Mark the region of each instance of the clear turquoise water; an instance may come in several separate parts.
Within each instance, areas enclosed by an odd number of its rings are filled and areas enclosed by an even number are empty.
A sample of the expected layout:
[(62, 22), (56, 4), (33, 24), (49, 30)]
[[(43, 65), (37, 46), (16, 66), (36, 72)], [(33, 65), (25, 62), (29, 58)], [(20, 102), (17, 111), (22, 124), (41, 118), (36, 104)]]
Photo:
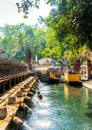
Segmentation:
[(23, 118), (24, 122), (25, 122), (23, 126), (22, 125), (21, 130), (61, 130), (92, 130), (92, 107), (91, 109), (92, 103), (92, 92), (85, 88), (84, 87), (80, 88), (70, 87), (66, 85), (62, 84), (57, 85), (53, 85), (41, 84), (40, 88), (39, 88), (41, 93), (43, 97), (43, 101), (39, 101), (35, 95), (30, 103), (30, 105), (32, 109), (33, 112), (29, 111)]

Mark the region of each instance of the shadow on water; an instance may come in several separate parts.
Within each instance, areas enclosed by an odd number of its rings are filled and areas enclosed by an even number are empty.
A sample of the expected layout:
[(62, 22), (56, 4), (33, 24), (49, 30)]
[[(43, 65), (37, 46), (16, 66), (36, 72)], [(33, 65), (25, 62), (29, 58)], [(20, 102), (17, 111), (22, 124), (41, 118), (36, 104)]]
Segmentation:
[(85, 115), (90, 118), (92, 118), (92, 112), (86, 112)]
[(92, 103), (88, 102), (87, 106), (88, 105), (87, 107), (91, 109), (92, 109)]
[(90, 102), (87, 103), (87, 107), (88, 109), (86, 113), (85, 111), (85, 115), (89, 118), (92, 118), (92, 103)]

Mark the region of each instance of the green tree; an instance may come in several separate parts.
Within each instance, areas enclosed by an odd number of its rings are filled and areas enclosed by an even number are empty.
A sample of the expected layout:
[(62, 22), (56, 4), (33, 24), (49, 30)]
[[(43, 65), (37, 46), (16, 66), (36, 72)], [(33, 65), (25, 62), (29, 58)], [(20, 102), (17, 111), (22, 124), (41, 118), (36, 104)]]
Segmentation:
[(37, 28), (39, 29), (35, 28), (34, 30), (35, 40), (34, 38), (33, 51), (33, 55), (34, 53), (33, 57), (35, 58), (35, 57), (37, 53), (38, 59), (42, 58), (42, 54), (41, 53), (44, 48), (45, 48), (46, 40), (46, 36), (45, 32), (43, 28)]
[[(89, 0), (72, 0), (74, 1), (68, 0), (46, 0), (47, 3), (51, 3), (49, 4), (53, 7), (54, 4), (54, 8), (51, 10), (49, 18), (49, 22), (46, 24), (50, 25), (48, 26), (56, 30), (56, 33), (59, 40), (62, 41), (64, 36), (65, 37), (67, 36), (65, 35), (71, 34), (77, 37), (78, 37), (78, 42), (74, 44), (78, 47), (86, 44), (87, 44), (88, 47), (92, 48), (91, 44), (92, 40), (92, 7), (92, 2)], [(40, 0), (36, 0), (35, 2), (32, 0), (21, 0), (21, 3), (17, 3), (17, 5), (20, 12), (21, 10), (27, 15), (29, 11), (29, 8), (36, 7), (38, 8), (40, 3)]]
[(25, 54), (26, 48), (30, 47), (29, 48), (31, 49), (32, 53), (33, 60), (34, 60), (37, 53), (39, 59), (40, 58), (42, 57), (41, 51), (44, 49), (46, 41), (45, 38), (45, 33), (44, 29), (38, 28), (35, 26), (28, 26), (22, 23), (23, 24), (14, 25), (16, 26), (6, 25), (2, 28), (0, 28), (1, 35), (0, 39), (1, 43), (0, 41), (0, 46), (6, 53), (5, 57), (6, 56), (8, 58), (22, 62), (25, 62)]
[(1, 36), (2, 38), (1, 44), (2, 48), (6, 53), (8, 55), (5, 55), (9, 57), (7, 58), (10, 58), (14, 60), (23, 61), (25, 61), (25, 51), (28, 46), (32, 46), (30, 44), (32, 43), (33, 37), (33, 32), (31, 33), (30, 31), (28, 34), (29, 29), (30, 30), (32, 31), (32, 27), (31, 30), (29, 26), (28, 28), (27, 26), (23, 24), (19, 24), (14, 26), (8, 25), (6, 25), (2, 28), (0, 30), (2, 34)]
[(47, 30), (46, 35), (46, 40), (47, 38), (46, 42), (46, 46), (42, 52), (42, 55), (45, 57), (50, 57), (56, 60), (59, 60), (61, 56), (61, 52), (62, 52), (60, 45), (56, 37), (55, 31), (54, 30), (50, 28), (50, 29)]

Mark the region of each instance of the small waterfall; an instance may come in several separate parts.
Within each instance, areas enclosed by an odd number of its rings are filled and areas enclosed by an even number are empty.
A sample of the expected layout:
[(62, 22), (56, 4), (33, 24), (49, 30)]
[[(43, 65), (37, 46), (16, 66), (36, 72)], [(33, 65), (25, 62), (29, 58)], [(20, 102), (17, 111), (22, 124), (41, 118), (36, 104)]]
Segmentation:
[(29, 107), (25, 104), (24, 105), (27, 109), (33, 113), (35, 112)]
[(23, 126), (28, 130), (32, 130), (32, 128), (26, 123), (28, 122), (23, 122), (23, 125), (21, 126)]
[(26, 121), (21, 120), (19, 117), (15, 116), (14, 115), (13, 121), (17, 126), (18, 124), (18, 126), (20, 130), (23, 126), (24, 127), (28, 130), (32, 130), (32, 128), (28, 125)]
[(43, 86), (43, 84), (39, 79), (39, 88)]

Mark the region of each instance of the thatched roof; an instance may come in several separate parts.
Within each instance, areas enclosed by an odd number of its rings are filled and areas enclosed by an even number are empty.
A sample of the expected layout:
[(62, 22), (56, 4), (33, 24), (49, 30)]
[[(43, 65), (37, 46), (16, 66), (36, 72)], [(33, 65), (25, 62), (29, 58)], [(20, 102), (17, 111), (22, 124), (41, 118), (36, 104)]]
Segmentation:
[(22, 72), (27, 71), (28, 67), (28, 65), (26, 64), (22, 64), (22, 63), (11, 60), (3, 58), (1, 58), (0, 61), (0, 77), (4, 75), (16, 74)]
[(39, 65), (49, 64), (50, 65), (61, 65), (61, 64), (51, 58), (43, 58), (38, 61), (39, 63)]

